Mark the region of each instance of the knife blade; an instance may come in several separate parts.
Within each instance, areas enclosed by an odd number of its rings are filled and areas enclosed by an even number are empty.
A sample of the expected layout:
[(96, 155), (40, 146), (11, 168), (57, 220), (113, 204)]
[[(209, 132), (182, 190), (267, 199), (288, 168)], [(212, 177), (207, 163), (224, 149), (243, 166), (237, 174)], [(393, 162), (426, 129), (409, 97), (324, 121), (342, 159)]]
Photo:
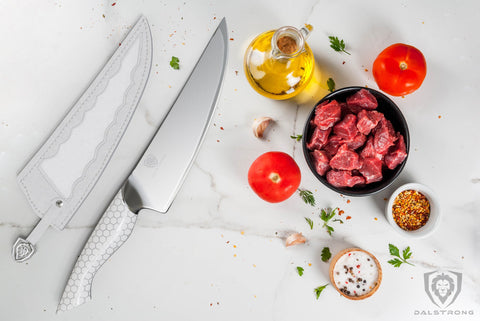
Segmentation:
[(216, 105), (223, 80), (226, 63), (228, 42), (225, 17), (223, 18), (203, 52), (181, 91), (140, 160), (97, 224), (84, 247), (72, 271), (57, 309), (57, 311), (66, 311), (82, 304), (91, 299), (91, 288), (93, 279), (97, 271), (110, 256), (127, 240), (133, 229), (139, 212), (144, 209), (148, 209), (163, 213), (168, 211), (191, 166), (206, 132)]
[(30, 258), (35, 252), (35, 244), (50, 226), (62, 230), (86, 198), (102, 174), (119, 142), (140, 100), (149, 76), (152, 58), (152, 41), (148, 20), (142, 16), (135, 25), (93, 81), (46, 141), (18, 175), (18, 182), (33, 210), (41, 219), (26, 239), (19, 237), (13, 246), (12, 254), (15, 261), (22, 262)]

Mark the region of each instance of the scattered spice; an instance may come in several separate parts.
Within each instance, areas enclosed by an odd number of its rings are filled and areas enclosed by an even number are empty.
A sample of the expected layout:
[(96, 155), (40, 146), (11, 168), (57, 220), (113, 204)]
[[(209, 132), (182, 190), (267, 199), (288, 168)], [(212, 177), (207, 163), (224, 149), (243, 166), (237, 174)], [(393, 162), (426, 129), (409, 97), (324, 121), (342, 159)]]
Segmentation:
[(425, 225), (429, 218), (430, 214), (430, 204), (427, 198), (420, 192), (413, 190), (407, 190), (402, 192), (396, 197), (392, 207), (392, 211), (393, 217), (398, 226), (403, 229), (409, 231), (417, 230), (418, 229)]
[(351, 218), (351, 216), (347, 216), (346, 219), (346, 220), (350, 220)]
[(113, 2), (111, 6), (115, 6), (116, 4), (116, 2), (114, 2), (114, 4)]
[(235, 39), (233, 38), (228, 39), (231, 41), (232, 41)]
[(277, 45), (280, 51), (281, 51), (286, 54), (291, 54), (297, 51), (298, 47), (296, 41), (292, 37), (288, 36), (281, 36), (277, 41)]

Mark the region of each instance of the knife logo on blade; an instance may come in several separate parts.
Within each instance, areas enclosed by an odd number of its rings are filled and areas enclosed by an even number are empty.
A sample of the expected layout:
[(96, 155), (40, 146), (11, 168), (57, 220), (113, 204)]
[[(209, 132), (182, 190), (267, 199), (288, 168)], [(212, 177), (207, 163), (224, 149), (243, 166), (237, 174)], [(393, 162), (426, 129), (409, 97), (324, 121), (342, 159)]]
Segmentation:
[(146, 156), (143, 163), (145, 167), (151, 168), (155, 168), (159, 166), (159, 162), (156, 156), (152, 154), (150, 154)]
[[(91, 285), (97, 271), (126, 240), (132, 231), (138, 215), (144, 208), (163, 213), (167, 212), (192, 165), (204, 137), (217, 103), (225, 71), (227, 56), (228, 36), (225, 18), (223, 19), (214, 33), (170, 110), (135, 168), (113, 199), (89, 238), (72, 271), (58, 307), (58, 311), (66, 311), (84, 303), (91, 298)], [(110, 228), (104, 222), (112, 222), (112, 217), (119, 217)], [(96, 236), (106, 234), (107, 238), (102, 240)]]

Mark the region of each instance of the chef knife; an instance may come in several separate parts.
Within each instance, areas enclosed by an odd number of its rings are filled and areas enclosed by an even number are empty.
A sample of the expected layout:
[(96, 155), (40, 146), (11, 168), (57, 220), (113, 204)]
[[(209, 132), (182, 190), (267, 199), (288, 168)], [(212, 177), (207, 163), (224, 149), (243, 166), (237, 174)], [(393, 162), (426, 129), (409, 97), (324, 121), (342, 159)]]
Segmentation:
[(104, 170), (119, 142), (132, 116), (141, 97), (149, 76), (152, 57), (152, 43), (150, 29), (146, 17), (141, 17), (90, 85), (43, 145), (18, 175), (19, 184), (34, 212), (42, 218), (26, 239), (19, 237), (13, 246), (12, 253), (15, 260), (21, 262), (30, 258), (35, 251), (35, 244), (50, 225), (62, 230), (88, 195)]
[(217, 28), (163, 122), (131, 174), (116, 195), (92, 232), (73, 269), (58, 307), (56, 311), (66, 311), (84, 303), (91, 299), (91, 284), (96, 273), (105, 261), (127, 240), (133, 229), (139, 212), (144, 209), (149, 209), (163, 213), (167, 212), (193, 161), (205, 134), (216, 104), (224, 75), (227, 53), (227, 33), (225, 17)]

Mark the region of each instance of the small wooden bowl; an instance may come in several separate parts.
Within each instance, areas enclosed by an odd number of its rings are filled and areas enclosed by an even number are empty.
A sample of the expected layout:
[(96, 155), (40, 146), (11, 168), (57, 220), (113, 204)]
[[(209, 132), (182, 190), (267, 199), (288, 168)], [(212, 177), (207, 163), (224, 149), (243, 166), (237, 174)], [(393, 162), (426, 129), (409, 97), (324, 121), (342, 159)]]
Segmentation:
[[(382, 279), (382, 271), (381, 266), (375, 256), (368, 252), (362, 249), (358, 248), (348, 248), (341, 251), (335, 255), (330, 264), (329, 273), (331, 283), (340, 294), (345, 297), (351, 300), (362, 300), (369, 297), (375, 293), (379, 287)], [(339, 289), (335, 281), (334, 274), (334, 269), (337, 262), (342, 256), (350, 252), (356, 251), (363, 252), (372, 258), (375, 263), (378, 270), (378, 276), (375, 287), (363, 295), (355, 296), (351, 296), (346, 294)]]

